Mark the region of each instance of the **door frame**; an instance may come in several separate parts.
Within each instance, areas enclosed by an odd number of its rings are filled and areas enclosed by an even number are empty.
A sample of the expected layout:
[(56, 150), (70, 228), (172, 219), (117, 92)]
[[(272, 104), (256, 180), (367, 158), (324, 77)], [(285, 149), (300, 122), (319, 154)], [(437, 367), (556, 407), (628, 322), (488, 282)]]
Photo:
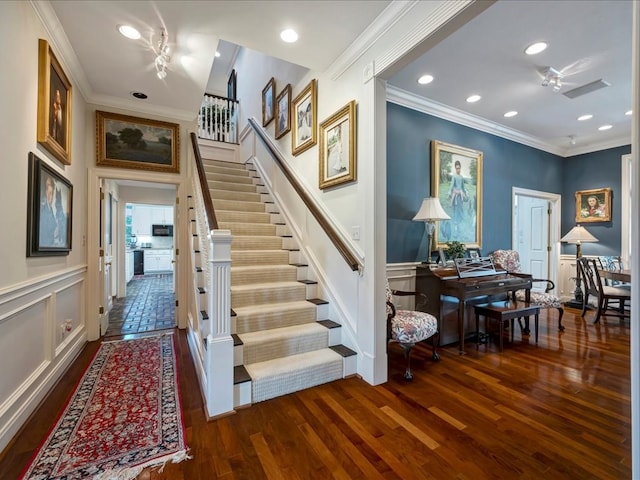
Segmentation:
[[(142, 182), (150, 184), (175, 184), (177, 201), (174, 208), (174, 218), (180, 220), (184, 217), (178, 211), (186, 205), (185, 181), (180, 174), (171, 174), (131, 170), (132, 171), (94, 167), (87, 170), (87, 237), (84, 245), (87, 251), (87, 280), (86, 303), (86, 318), (85, 323), (88, 341), (100, 339), (100, 327), (101, 317), (99, 313), (102, 294), (100, 290), (103, 260), (100, 256), (100, 221), (98, 213), (100, 209), (100, 185), (102, 180), (129, 180)], [(183, 311), (186, 307), (186, 293), (182, 287), (187, 279), (186, 273), (181, 270), (186, 267), (186, 262), (178, 262), (179, 257), (175, 255), (175, 250), (179, 249), (184, 252), (188, 251), (186, 236), (181, 234), (180, 224), (174, 223), (174, 258), (176, 262), (174, 266), (175, 297), (179, 305), (176, 309), (177, 328), (186, 328), (186, 316)]]
[(557, 291), (558, 285), (558, 276), (560, 253), (560, 249), (561, 207), (561, 195), (548, 192), (538, 191), (516, 187), (512, 187), (512, 249), (517, 243), (517, 239), (518, 211), (515, 207), (516, 203), (516, 197), (521, 196), (547, 200), (550, 204), (551, 208), (551, 213), (549, 219), (549, 245), (551, 248), (548, 259), (549, 263), (549, 279), (553, 281)]

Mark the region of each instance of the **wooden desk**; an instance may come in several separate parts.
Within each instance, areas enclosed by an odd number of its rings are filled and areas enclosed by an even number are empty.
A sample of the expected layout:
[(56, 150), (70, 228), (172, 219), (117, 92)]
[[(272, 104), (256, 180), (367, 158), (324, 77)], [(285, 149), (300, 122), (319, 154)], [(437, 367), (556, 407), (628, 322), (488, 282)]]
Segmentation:
[(432, 314), (438, 318), (439, 330), (442, 330), (443, 315), (442, 306), (442, 297), (447, 296), (458, 298), (457, 319), (457, 330), (459, 338), (459, 353), (464, 355), (465, 331), (465, 312), (468, 304), (492, 301), (492, 296), (500, 296), (522, 289), (526, 290), (526, 301), (530, 302), (530, 292), (532, 285), (532, 276), (525, 274), (509, 274), (505, 273), (469, 278), (458, 278), (456, 268), (440, 268), (432, 269), (424, 264), (416, 268), (416, 290), (424, 294), (427, 300), (425, 305), (416, 305), (416, 309)]
[(607, 270), (597, 269), (601, 277), (613, 280), (615, 280), (627, 283), (631, 283), (631, 270)]

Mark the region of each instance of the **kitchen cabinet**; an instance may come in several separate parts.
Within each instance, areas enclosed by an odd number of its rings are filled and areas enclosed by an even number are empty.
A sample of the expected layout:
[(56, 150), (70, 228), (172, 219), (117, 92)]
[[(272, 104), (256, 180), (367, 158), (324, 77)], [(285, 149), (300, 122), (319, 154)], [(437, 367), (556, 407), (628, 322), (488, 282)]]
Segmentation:
[(149, 272), (170, 271), (172, 270), (172, 261), (173, 253), (172, 249), (146, 249), (144, 252), (144, 269), (145, 273)]
[(145, 206), (140, 206), (136, 205), (132, 211), (132, 232), (137, 235), (151, 235), (151, 207)]
[(151, 224), (173, 225), (173, 207), (152, 207), (150, 214)]

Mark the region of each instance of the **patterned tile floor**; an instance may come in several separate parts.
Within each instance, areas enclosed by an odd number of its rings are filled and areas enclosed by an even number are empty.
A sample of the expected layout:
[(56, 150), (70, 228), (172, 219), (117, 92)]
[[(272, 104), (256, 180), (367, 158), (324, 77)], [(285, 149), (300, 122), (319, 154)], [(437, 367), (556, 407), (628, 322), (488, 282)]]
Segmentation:
[(170, 328), (175, 327), (175, 299), (173, 291), (173, 273), (159, 273), (155, 274), (137, 275), (127, 284), (127, 297), (114, 300), (114, 305), (110, 313), (109, 326), (104, 336), (123, 335)]

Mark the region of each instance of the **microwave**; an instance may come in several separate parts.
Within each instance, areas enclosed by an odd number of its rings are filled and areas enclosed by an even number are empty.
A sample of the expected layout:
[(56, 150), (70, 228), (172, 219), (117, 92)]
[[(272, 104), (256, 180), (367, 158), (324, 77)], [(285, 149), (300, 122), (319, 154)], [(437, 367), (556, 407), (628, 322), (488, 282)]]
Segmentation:
[(173, 237), (173, 225), (167, 225), (153, 224), (152, 227), (152, 236), (162, 236)]

